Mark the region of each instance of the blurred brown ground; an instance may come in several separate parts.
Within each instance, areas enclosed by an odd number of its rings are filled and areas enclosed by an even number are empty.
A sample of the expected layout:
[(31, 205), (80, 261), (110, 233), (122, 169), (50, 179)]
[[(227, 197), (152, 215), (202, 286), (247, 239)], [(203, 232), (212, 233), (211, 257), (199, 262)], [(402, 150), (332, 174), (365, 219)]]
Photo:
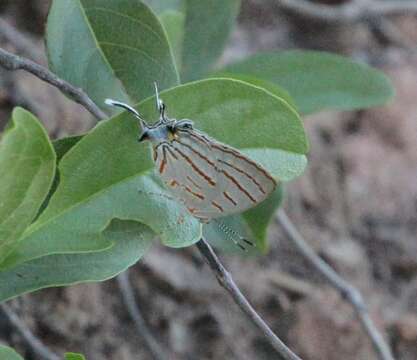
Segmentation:
[[(415, 53), (378, 40), (368, 27), (362, 24), (346, 26), (326, 25), (310, 22), (283, 12), (270, 0), (245, 0), (238, 26), (221, 61), (226, 62), (260, 50), (306, 47), (337, 51), (377, 66), (392, 79), (398, 94), (390, 104), (376, 109), (353, 112), (326, 112), (304, 119), (311, 143), (308, 169), (302, 177), (288, 186), (286, 208), (290, 217), (315, 250), (346, 278), (362, 291), (374, 320), (389, 340), (397, 359), (417, 360), (417, 78), (417, 57)], [(131, 279), (147, 321), (163, 346), (171, 352), (173, 359), (276, 359), (268, 344), (250, 325), (218, 284), (205, 265), (191, 249), (180, 251), (154, 246), (150, 253), (131, 270)], [(279, 335), (304, 359), (319, 360), (376, 359), (375, 353), (349, 306), (305, 262), (274, 223), (270, 230), (270, 254), (255, 259), (223, 258), (241, 288), (255, 307)], [(39, 291), (13, 301), (14, 307), (32, 330), (49, 346), (57, 352), (80, 351), (90, 359), (150, 359), (142, 341), (137, 335), (124, 307), (114, 280), (108, 282)], [(85, 131), (94, 123), (85, 111), (50, 87), (29, 75), (0, 71), (0, 126), (4, 126), (14, 105), (23, 105), (38, 115), (54, 138)], [(49, 0), (1, 0), (0, 15), (33, 38), (39, 48), (43, 49), (43, 33)], [(14, 346), (29, 360), (35, 358), (4, 318), (0, 318), (0, 340)], [(405, 37), (417, 45), (417, 17), (398, 16), (392, 19)], [(13, 46), (0, 39), (1, 46), (13, 51)], [(290, 287), (284, 274), (291, 275)]]

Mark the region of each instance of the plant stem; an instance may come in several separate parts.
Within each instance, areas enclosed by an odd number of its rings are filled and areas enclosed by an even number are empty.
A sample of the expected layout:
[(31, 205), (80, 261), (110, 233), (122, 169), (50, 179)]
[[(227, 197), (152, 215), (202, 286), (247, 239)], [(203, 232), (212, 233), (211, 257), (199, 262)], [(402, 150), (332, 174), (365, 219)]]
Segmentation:
[(298, 356), (291, 351), (282, 341), (268, 326), (251, 305), (242, 293), (235, 283), (231, 275), (225, 268), (216, 255), (211, 247), (203, 237), (196, 245), (200, 252), (206, 260), (216, 277), (220, 285), (228, 291), (235, 302), (251, 321), (263, 334), (276, 351), (286, 360), (301, 360)]
[(326, 22), (345, 23), (352, 23), (362, 21), (366, 21), (371, 18), (377, 18), (382, 16), (417, 13), (417, 3), (413, 1), (403, 0), (392, 1), (370, 0), (351, 0), (341, 5), (328, 5), (306, 0), (277, 0), (278, 5), (285, 9), (306, 17)]
[(381, 360), (394, 360), (393, 356), (389, 347), (381, 334), (371, 319), (363, 298), (360, 292), (353, 286), (339, 276), (326, 262), (322, 260), (308, 244), (285, 213), (282, 208), (278, 213), (278, 220), (284, 231), (300, 252), (310, 263), (314, 268), (320, 272), (335, 289), (337, 289), (341, 296), (349, 302), (353, 307), (365, 331), (371, 340), (374, 348), (378, 354)]
[(15, 47), (18, 51), (29, 57), (33, 60), (42, 64), (45, 60), (45, 56), (43, 52), (36, 46), (33, 40), (16, 29), (12, 26), (5, 20), (0, 18), (0, 35), (7, 41)]
[(128, 278), (128, 270), (127, 270), (117, 276), (117, 281), (125, 304), (132, 319), (133, 320), (138, 332), (142, 337), (148, 349), (152, 355), (155, 360), (161, 360), (168, 359), (167, 355), (161, 347), (148, 327), (146, 323), (135, 299), (134, 293)]
[(4, 304), (0, 304), (1, 309), (13, 327), (20, 333), (22, 337), (30, 346), (33, 350), (41, 359), (50, 360), (60, 360), (60, 358), (45, 346), (30, 330), (23, 321), (21, 321), (17, 315), (12, 310), (8, 305)]
[(28, 59), (10, 53), (0, 48), (0, 66), (12, 71), (19, 70), (24, 70), (32, 74), (57, 88), (66, 95), (76, 102), (80, 104), (90, 112), (95, 117), (100, 120), (107, 118), (107, 116), (88, 96), (83, 90), (75, 87), (57, 76), (46, 68)]

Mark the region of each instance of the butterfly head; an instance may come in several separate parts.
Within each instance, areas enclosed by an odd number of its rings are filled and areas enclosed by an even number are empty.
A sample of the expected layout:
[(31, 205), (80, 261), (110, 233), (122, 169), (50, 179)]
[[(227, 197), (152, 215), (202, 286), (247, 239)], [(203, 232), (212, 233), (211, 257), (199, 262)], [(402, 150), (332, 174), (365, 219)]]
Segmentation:
[(187, 119), (181, 120), (172, 119), (168, 119), (164, 122), (159, 122), (153, 126), (149, 126), (141, 132), (141, 134), (138, 140), (139, 142), (143, 141), (148, 140), (154, 143), (171, 142), (176, 139), (181, 135), (181, 132), (186, 132), (193, 129), (193, 122)]
[(155, 143), (167, 142), (171, 142), (176, 139), (177, 139), (181, 131), (185, 131), (193, 129), (193, 122), (190, 120), (182, 120), (178, 121), (175, 119), (169, 119), (166, 114), (166, 106), (162, 100), (159, 96), (159, 93), (156, 81), (154, 84), (155, 90), (156, 103), (156, 107), (159, 113), (159, 121), (154, 125), (149, 127), (144, 131), (141, 134), (138, 140), (140, 141), (149, 140)]
[(181, 131), (188, 131), (193, 129), (193, 121), (186, 119), (182, 120), (170, 119), (166, 116), (166, 106), (159, 97), (159, 95), (155, 83), (156, 93), (156, 102), (160, 117), (158, 123), (149, 126), (139, 113), (139, 112), (132, 107), (124, 103), (106, 98), (105, 104), (113, 106), (120, 107), (130, 112), (139, 120), (140, 128), (140, 134), (138, 140), (140, 142), (148, 140), (154, 143), (171, 142), (180, 136)]

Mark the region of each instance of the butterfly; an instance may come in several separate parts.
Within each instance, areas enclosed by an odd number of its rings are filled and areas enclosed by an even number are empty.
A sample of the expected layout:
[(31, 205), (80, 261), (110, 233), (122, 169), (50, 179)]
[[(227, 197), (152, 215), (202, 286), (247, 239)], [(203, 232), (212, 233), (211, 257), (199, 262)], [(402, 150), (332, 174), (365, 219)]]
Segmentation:
[(194, 122), (188, 119), (177, 120), (168, 118), (166, 111), (166, 106), (160, 98), (156, 84), (155, 83), (156, 104), (160, 120), (153, 125), (149, 125), (134, 108), (124, 103), (110, 99), (106, 99), (106, 104), (123, 108), (131, 113), (139, 120), (140, 130), (139, 142), (150, 141), (152, 145), (153, 158), (156, 171), (166, 186), (177, 200), (185, 204), (190, 214), (203, 223), (208, 223), (213, 219), (243, 212), (257, 205), (266, 199), (276, 188), (277, 182), (263, 167), (236, 149), (212, 138), (206, 134), (194, 128)]

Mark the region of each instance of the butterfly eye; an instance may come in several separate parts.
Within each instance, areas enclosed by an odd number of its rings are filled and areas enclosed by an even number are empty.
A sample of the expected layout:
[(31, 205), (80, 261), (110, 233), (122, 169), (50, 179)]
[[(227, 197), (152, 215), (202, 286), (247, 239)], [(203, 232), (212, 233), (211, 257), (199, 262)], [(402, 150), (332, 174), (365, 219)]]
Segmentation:
[(184, 121), (180, 123), (179, 126), (182, 129), (188, 130), (192, 130), (193, 128), (193, 123), (189, 121)]

